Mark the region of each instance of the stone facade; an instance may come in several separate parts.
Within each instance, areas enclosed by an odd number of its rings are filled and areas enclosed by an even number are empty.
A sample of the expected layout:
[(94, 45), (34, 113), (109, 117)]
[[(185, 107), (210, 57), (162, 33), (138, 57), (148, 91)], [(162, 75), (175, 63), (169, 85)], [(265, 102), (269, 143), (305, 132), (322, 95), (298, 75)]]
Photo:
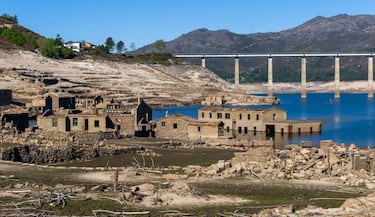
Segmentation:
[(203, 121), (222, 121), (224, 124), (224, 128), (227, 134), (231, 134), (235, 136), (239, 134), (247, 134), (250, 132), (266, 132), (267, 134), (282, 133), (306, 133), (321, 132), (321, 122), (317, 121), (287, 120), (287, 116), (286, 111), (278, 108), (251, 109), (249, 108), (235, 108), (213, 107), (207, 107), (199, 110), (198, 113), (198, 120)]
[(187, 140), (189, 139), (188, 132), (188, 125), (195, 122), (195, 120), (189, 117), (179, 114), (174, 114), (160, 119), (155, 121), (154, 129), (155, 135), (158, 138), (176, 139), (179, 140)]
[(188, 135), (189, 139), (196, 140), (213, 138), (213, 139), (221, 137), (225, 136), (224, 135), (224, 127), (223, 129), (224, 123), (222, 122), (205, 122), (197, 121), (194, 123), (189, 123), (188, 126)]
[(197, 140), (211, 138), (218, 138), (224, 135), (223, 122), (213, 121), (209, 122), (205, 121), (199, 121), (183, 115), (179, 114), (174, 114), (160, 119), (155, 121), (154, 129), (156, 137), (161, 138), (183, 140)]
[(66, 95), (62, 95), (52, 94), (48, 96), (47, 96), (45, 100), (45, 110), (56, 111), (60, 109), (75, 109), (75, 98), (74, 96)]
[(134, 135), (137, 130), (138, 130), (136, 126), (134, 121), (135, 119), (135, 115), (133, 114), (126, 114), (120, 115), (112, 114), (108, 114), (108, 118), (110, 119), (110, 126), (107, 127), (112, 128), (118, 131), (119, 131), (120, 134), (126, 136), (130, 136)]
[(53, 115), (38, 117), (38, 124), (39, 128), (48, 131), (76, 132), (88, 132), (93, 133), (100, 132), (104, 132), (108, 131), (107, 116), (96, 115), (84, 114), (72, 114), (62, 115), (57, 114)]
[(93, 107), (100, 103), (103, 103), (103, 98), (101, 96), (87, 95), (83, 95), (85, 96), (80, 96), (76, 98), (75, 103), (75, 107), (79, 109), (87, 109), (91, 107)]
[(62, 110), (51, 113), (47, 113), (38, 117), (37, 123), (40, 128), (47, 131), (74, 132), (85, 132), (89, 133), (108, 132), (113, 132), (119, 135), (126, 136), (131, 136), (135, 135), (140, 136), (149, 136), (151, 127), (148, 125), (152, 117), (152, 110), (143, 100), (139, 100), (139, 103), (136, 108), (127, 110), (117, 104), (111, 103), (109, 107), (103, 104), (103, 107), (95, 108), (91, 108), (83, 112), (79, 110)]

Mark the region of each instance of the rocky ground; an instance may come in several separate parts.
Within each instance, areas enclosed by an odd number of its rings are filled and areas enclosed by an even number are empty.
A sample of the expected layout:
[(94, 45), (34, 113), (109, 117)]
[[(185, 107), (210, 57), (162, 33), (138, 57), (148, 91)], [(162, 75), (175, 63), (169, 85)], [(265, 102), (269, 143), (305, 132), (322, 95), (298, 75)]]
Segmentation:
[[(153, 210), (157, 208), (169, 208), (197, 206), (221, 206), (231, 204), (247, 204), (251, 202), (246, 198), (228, 194), (224, 195), (205, 193), (193, 189), (194, 184), (211, 183), (219, 186), (229, 182), (239, 188), (252, 182), (266, 185), (299, 186), (303, 189), (323, 189), (327, 191), (332, 191), (366, 195), (361, 197), (348, 199), (338, 208), (325, 209), (314, 206), (296, 210), (292, 203), (290, 206), (282, 205), (275, 208), (265, 209), (256, 215), (248, 213), (228, 213), (224, 216), (358, 216), (371, 216), (374, 209), (375, 194), (371, 192), (375, 189), (375, 180), (371, 162), (374, 157), (372, 150), (361, 150), (354, 145), (347, 146), (339, 145), (329, 141), (321, 148), (296, 145), (289, 146), (282, 150), (273, 149), (271, 141), (255, 141), (251, 142), (231, 141), (224, 142), (212, 141), (198, 146), (224, 149), (229, 147), (240, 150), (231, 160), (221, 160), (209, 166), (190, 165), (185, 167), (172, 166), (164, 168), (145, 167), (141, 162), (135, 161), (132, 167), (125, 167), (113, 168), (109, 167), (95, 168), (91, 167), (85, 168), (70, 167), (12, 163), (10, 164), (4, 161), (0, 164), (0, 170), (2, 182), (0, 193), (0, 200), (7, 198), (15, 198), (19, 203), (31, 200), (35, 202), (38, 197), (42, 204), (50, 203), (58, 207), (64, 206), (72, 200), (84, 201), (89, 200), (97, 200), (104, 197), (110, 198), (125, 207), (132, 206), (145, 210)], [(360, 163), (357, 167), (354, 156), (366, 156), (365, 162), (369, 162), (369, 168)], [(182, 143), (179, 148), (193, 148), (198, 145)], [(105, 210), (93, 210), (97, 212), (114, 212), (113, 208)], [(10, 154), (7, 149), (1, 148), (6, 157)], [(29, 175), (35, 173), (39, 173), (37, 180)], [(314, 198), (318, 200), (328, 200), (325, 198)], [(145, 149), (137, 149), (141, 153)], [(39, 151), (40, 156), (45, 152)], [(52, 192), (49, 198), (48, 192)]]

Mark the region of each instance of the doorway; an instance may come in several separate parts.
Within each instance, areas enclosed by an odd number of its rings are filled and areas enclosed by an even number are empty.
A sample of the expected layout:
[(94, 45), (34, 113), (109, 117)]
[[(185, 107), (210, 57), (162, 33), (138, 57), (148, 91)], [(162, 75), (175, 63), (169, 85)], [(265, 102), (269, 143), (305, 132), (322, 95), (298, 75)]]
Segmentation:
[(88, 119), (85, 119), (84, 124), (84, 130), (87, 131), (88, 131), (89, 126), (89, 122)]
[(275, 125), (266, 125), (266, 136), (270, 137), (275, 135)]

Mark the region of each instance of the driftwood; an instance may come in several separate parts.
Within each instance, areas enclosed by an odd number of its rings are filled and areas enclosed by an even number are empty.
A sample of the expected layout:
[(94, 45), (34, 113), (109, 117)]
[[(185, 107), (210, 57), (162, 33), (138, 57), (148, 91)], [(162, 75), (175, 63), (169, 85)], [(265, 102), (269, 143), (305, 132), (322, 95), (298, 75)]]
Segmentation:
[(263, 181), (264, 181), (264, 179), (258, 175), (251, 169), (250, 170), (251, 174), (253, 175), (259, 179)]
[(349, 198), (311, 198), (309, 199), (310, 201), (315, 200), (345, 200)]
[(168, 210), (166, 211), (160, 211), (160, 213), (164, 213), (163, 217), (164, 216), (174, 217), (187, 216), (194, 216), (194, 214), (190, 213), (183, 213), (177, 210)]
[(132, 212), (126, 211), (119, 211), (119, 212), (107, 210), (92, 210), (93, 215), (96, 216), (97, 216), (98, 213), (106, 214), (117, 215), (146, 215), (150, 213), (149, 211), (136, 211)]
[(137, 159), (133, 157), (134, 162), (132, 162), (133, 167), (134, 167), (139, 170), (139, 172), (149, 173), (156, 174), (162, 174), (162, 171), (158, 170), (153, 170), (154, 166), (154, 161), (152, 157), (150, 157), (152, 165), (151, 164), (151, 168), (147, 168), (145, 164), (145, 159), (143, 155), (142, 154), (143, 165), (143, 167)]
[(5, 192), (14, 194), (25, 193), (29, 193), (32, 191), (30, 190), (8, 190)]
[(177, 217), (190, 216), (194, 216), (194, 214), (190, 213), (167, 213), (169, 214), (164, 214), (164, 216), (173, 217)]
[(236, 211), (232, 213), (227, 213), (227, 212), (223, 214), (222, 213), (218, 213), (217, 216), (222, 217), (249, 217), (253, 216), (251, 214), (239, 213)]

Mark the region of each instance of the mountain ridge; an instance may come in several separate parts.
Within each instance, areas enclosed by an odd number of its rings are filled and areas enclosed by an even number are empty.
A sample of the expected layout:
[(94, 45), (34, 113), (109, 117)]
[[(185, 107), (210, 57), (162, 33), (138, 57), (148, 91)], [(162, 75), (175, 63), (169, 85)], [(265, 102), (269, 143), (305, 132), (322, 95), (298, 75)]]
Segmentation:
[[(164, 52), (168, 52), (176, 54), (183, 53), (196, 53), (205, 54), (214, 53), (218, 54), (229, 53), (267, 53), (292, 52), (375, 52), (375, 15), (357, 15), (353, 16), (345, 14), (339, 14), (339, 15), (328, 17), (317, 16), (295, 27), (285, 30), (277, 32), (256, 33), (246, 34), (238, 34), (225, 30), (209, 30), (205, 28), (201, 28), (182, 35), (171, 41), (165, 42), (165, 48)], [(266, 72), (267, 66), (265, 60), (253, 59), (241, 59), (241, 64), (240, 68), (241, 76), (241, 80), (246, 82), (264, 82), (267, 78)], [(275, 79), (281, 81), (298, 81), (300, 67), (298, 59), (286, 58), (287, 65), (283, 63), (274, 62), (274, 71), (280, 71), (276, 75)], [(342, 74), (342, 80), (361, 79), (366, 79), (367, 60), (356, 58), (352, 58), (347, 61), (352, 63), (342, 62), (343, 69)], [(315, 65), (311, 68), (314, 73), (309, 74), (307, 79), (311, 81), (328, 80), (332, 80), (332, 60), (325, 58), (313, 58), (312, 61)], [(210, 60), (206, 59), (207, 67), (222, 77), (228, 80), (233, 80), (233, 60), (215, 59)], [(155, 45), (151, 44), (135, 51), (138, 53), (156, 52)], [(353, 73), (358, 75), (353, 77)]]

